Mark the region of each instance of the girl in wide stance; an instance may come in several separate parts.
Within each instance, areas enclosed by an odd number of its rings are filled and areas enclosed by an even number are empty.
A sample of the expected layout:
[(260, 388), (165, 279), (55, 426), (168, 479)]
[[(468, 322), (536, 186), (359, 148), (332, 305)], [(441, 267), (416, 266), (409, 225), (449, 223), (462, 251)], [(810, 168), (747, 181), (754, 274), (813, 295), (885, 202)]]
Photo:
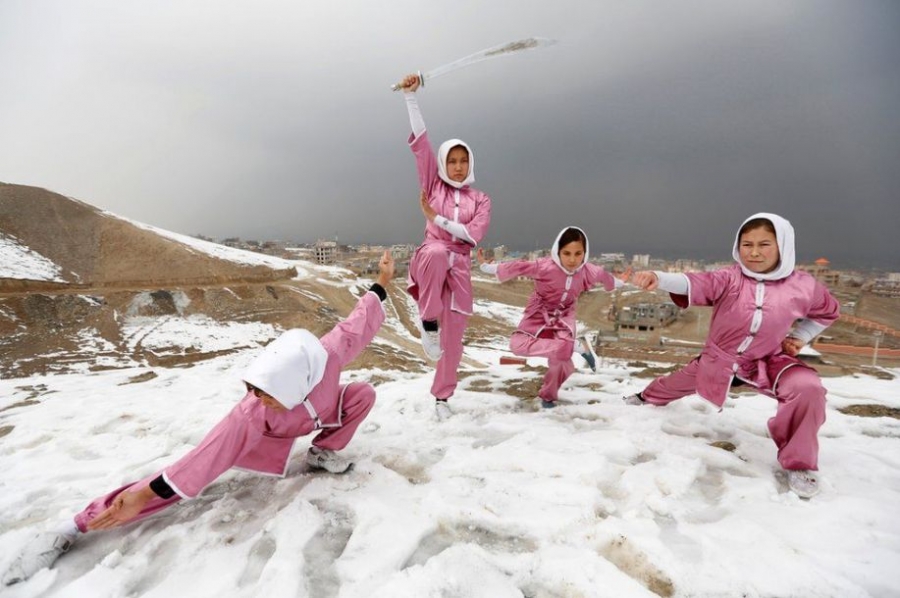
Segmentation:
[(235, 466), (274, 475), (284, 476), (295, 438), (319, 431), (307, 453), (306, 461), (310, 467), (336, 473), (347, 472), (353, 464), (338, 453), (347, 445), (374, 404), (375, 392), (371, 385), (363, 383), (340, 384), (341, 368), (354, 359), (372, 340), (386, 316), (381, 303), (386, 297), (385, 289), (394, 273), (394, 262), (386, 251), (380, 261), (378, 281), (360, 299), (348, 317), (319, 339), (307, 330), (293, 329), (276, 338), (249, 367), (243, 377), (247, 390), (241, 401), (206, 436), (199, 445), (173, 464), (159, 472), (95, 498), (83, 510), (54, 530), (35, 537), (12, 564), (3, 581), (7, 585), (25, 580), (41, 569), (52, 565), (83, 533), (110, 528), (145, 518), (170, 506), (181, 499), (191, 500), (224, 472)]
[(825, 420), (825, 391), (816, 372), (796, 357), (798, 351), (839, 317), (839, 304), (822, 284), (809, 274), (795, 270), (794, 231), (789, 222), (776, 214), (759, 213), (747, 219), (737, 232), (733, 250), (735, 266), (712, 272), (678, 274), (648, 271), (635, 273), (631, 282), (646, 290), (662, 289), (669, 292), (680, 307), (695, 305), (714, 306), (709, 335), (700, 355), (679, 371), (656, 379), (642, 391), (624, 399), (628, 405), (648, 404), (662, 406), (694, 392), (721, 408), (731, 386), (749, 384), (778, 401), (776, 415), (768, 421), (768, 432), (778, 448), (778, 461), (787, 473), (789, 487), (800, 497), (809, 498), (818, 493), (818, 449), (817, 432)]
[(451, 412), (447, 401), (453, 394), (458, 383), (457, 372), (463, 353), (462, 337), (473, 309), (471, 277), (471, 251), (487, 233), (491, 214), (491, 200), (485, 193), (470, 186), (474, 181), (474, 156), (469, 146), (457, 138), (442, 143), (436, 156), (432, 149), (415, 94), (421, 83), (419, 76), (413, 74), (404, 78), (402, 86), (412, 129), (408, 142), (416, 160), (421, 195), (420, 206), (426, 221), (424, 242), (416, 249), (409, 266), (408, 291), (417, 303), (419, 315), (417, 323), (424, 352), (427, 358), (437, 363), (431, 393), (436, 399), (435, 407), (437, 417), (442, 420), (450, 416)]
[(543, 408), (555, 407), (560, 387), (575, 369), (572, 360), (576, 339), (576, 301), (580, 294), (600, 284), (609, 292), (623, 283), (603, 268), (588, 262), (589, 252), (588, 240), (583, 230), (577, 227), (568, 227), (561, 231), (553, 244), (550, 256), (532, 261), (520, 260), (494, 264), (485, 260), (482, 249), (478, 249), (477, 258), (483, 272), (496, 275), (501, 282), (520, 276), (533, 278), (535, 286), (526, 306), (524, 315), (510, 341), (510, 348), (515, 355), (546, 357), (549, 363), (539, 395)]

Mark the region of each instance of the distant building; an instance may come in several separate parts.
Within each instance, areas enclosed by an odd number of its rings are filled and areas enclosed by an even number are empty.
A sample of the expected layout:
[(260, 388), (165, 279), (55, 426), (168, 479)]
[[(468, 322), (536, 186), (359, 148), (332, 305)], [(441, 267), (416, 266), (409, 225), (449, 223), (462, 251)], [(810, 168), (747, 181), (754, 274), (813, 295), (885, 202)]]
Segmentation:
[(621, 307), (616, 313), (616, 322), (619, 329), (646, 331), (652, 331), (669, 325), (677, 318), (678, 308), (674, 303), (667, 302), (663, 303), (639, 303)]
[(334, 241), (318, 240), (314, 247), (314, 257), (316, 262), (320, 264), (332, 264), (335, 262), (337, 255), (337, 243)]
[(632, 265), (641, 268), (648, 268), (650, 263), (650, 254), (635, 254), (632, 258)]
[(687, 259), (677, 259), (674, 263), (671, 271), (678, 272), (694, 272), (702, 270), (703, 266), (702, 264), (695, 260)]
[(505, 245), (499, 245), (493, 248), (493, 259), (500, 261), (504, 259), (507, 254), (507, 249)]
[(837, 287), (840, 283), (840, 272), (830, 269), (830, 261), (823, 257), (816, 260), (813, 265), (797, 265), (798, 270), (806, 271), (827, 286), (832, 287)]
[(627, 260), (624, 253), (601, 253), (597, 258), (600, 263), (605, 264), (610, 264), (623, 263)]
[(408, 260), (413, 252), (414, 248), (412, 245), (406, 244), (398, 244), (392, 246), (390, 250), (392, 257), (396, 260)]

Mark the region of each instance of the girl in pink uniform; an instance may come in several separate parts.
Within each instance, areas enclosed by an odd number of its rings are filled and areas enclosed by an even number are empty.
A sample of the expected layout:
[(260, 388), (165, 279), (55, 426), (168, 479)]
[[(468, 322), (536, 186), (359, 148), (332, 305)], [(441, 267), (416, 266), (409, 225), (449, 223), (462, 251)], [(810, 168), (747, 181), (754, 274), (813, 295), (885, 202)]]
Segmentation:
[(535, 286), (526, 306), (524, 315), (510, 341), (510, 347), (514, 355), (548, 357), (549, 366), (539, 393), (543, 408), (555, 407), (559, 389), (574, 370), (572, 359), (576, 336), (576, 301), (580, 294), (600, 284), (609, 292), (623, 283), (602, 268), (588, 262), (589, 252), (588, 239), (581, 228), (569, 227), (561, 231), (554, 242), (550, 256), (533, 261), (517, 260), (496, 265), (485, 260), (481, 248), (477, 255), (481, 270), (486, 273), (495, 274), (501, 282), (520, 276), (533, 278)]
[(347, 472), (353, 464), (338, 454), (348, 443), (374, 404), (375, 392), (371, 385), (363, 383), (340, 384), (341, 368), (354, 359), (372, 340), (386, 316), (381, 303), (386, 297), (385, 289), (394, 271), (393, 260), (387, 251), (381, 260), (378, 281), (359, 301), (348, 317), (320, 339), (305, 329), (289, 330), (270, 343), (243, 375), (247, 391), (242, 400), (210, 431), (199, 445), (172, 465), (142, 480), (129, 484), (97, 498), (75, 517), (55, 531), (40, 534), (29, 543), (4, 576), (4, 584), (9, 585), (26, 579), (42, 568), (50, 566), (82, 533), (109, 528), (144, 518), (168, 507), (181, 499), (191, 499), (232, 466), (280, 476), (285, 475), (291, 450), (296, 438), (319, 431), (307, 453), (309, 467), (336, 473)]
[(485, 193), (471, 187), (474, 177), (474, 155), (466, 143), (457, 139), (448, 140), (441, 145), (436, 156), (432, 149), (415, 94), (421, 83), (418, 75), (409, 75), (401, 82), (412, 128), (408, 142), (416, 159), (421, 194), (420, 207), (426, 219), (424, 242), (416, 249), (409, 266), (408, 291), (417, 303), (419, 315), (417, 323), (425, 355), (437, 364), (431, 391), (436, 400), (436, 415), (443, 420), (451, 414), (447, 401), (453, 394), (457, 385), (457, 372), (463, 353), (462, 337), (473, 309), (471, 277), (471, 249), (481, 241), (488, 231), (491, 213), (491, 200)]
[(678, 274), (655, 272), (635, 272), (632, 283), (647, 290), (661, 289), (669, 292), (678, 306), (709, 305), (714, 308), (708, 337), (700, 356), (679, 371), (656, 379), (641, 392), (625, 398), (626, 403), (637, 405), (645, 403), (662, 406), (694, 392), (721, 408), (731, 385), (749, 384), (778, 401), (776, 415), (768, 421), (769, 434), (778, 448), (778, 461), (787, 472), (789, 486), (799, 496), (808, 498), (818, 493), (818, 450), (817, 431), (825, 420), (825, 391), (815, 371), (796, 357), (798, 351), (839, 317), (839, 304), (822, 284), (809, 274), (795, 270), (794, 231), (789, 222), (776, 214), (760, 213), (746, 219), (737, 233), (733, 250), (734, 266), (713, 272)]

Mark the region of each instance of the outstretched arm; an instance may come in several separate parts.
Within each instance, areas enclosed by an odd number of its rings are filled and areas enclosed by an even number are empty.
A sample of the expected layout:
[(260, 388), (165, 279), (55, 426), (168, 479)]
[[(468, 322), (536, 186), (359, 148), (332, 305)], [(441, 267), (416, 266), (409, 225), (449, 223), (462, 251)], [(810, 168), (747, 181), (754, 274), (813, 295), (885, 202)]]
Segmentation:
[(687, 278), (682, 274), (661, 272), (657, 271), (641, 271), (632, 273), (631, 280), (632, 284), (644, 290), (651, 291), (658, 289), (671, 293), (682, 295), (687, 295), (689, 288)]
[(329, 332), (321, 338), (322, 343), (336, 354), (342, 367), (357, 357), (375, 336), (385, 317), (384, 307), (380, 303), (386, 299), (386, 288), (394, 273), (394, 262), (389, 251), (385, 251), (379, 263), (379, 280), (359, 300), (349, 315)]
[(491, 274), (496, 275), (498, 271), (499, 266), (495, 264), (493, 259), (488, 260), (484, 258), (484, 253), (483, 248), (479, 247), (477, 251), (476, 256), (481, 271), (487, 274)]
[(404, 93), (404, 98), (406, 103), (414, 139), (424, 134), (426, 128), (415, 94), (420, 85), (420, 80), (418, 74), (409, 74), (401, 81), (401, 88)]

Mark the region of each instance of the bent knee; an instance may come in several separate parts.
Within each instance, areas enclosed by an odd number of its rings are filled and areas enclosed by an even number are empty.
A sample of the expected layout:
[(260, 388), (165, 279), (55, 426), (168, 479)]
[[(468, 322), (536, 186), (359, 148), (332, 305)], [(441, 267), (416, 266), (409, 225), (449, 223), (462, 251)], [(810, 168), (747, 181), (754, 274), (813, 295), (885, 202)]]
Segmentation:
[(805, 367), (795, 366), (784, 372), (776, 385), (775, 392), (777, 397), (787, 400), (799, 398), (809, 400), (825, 400), (826, 391), (817, 373)]

